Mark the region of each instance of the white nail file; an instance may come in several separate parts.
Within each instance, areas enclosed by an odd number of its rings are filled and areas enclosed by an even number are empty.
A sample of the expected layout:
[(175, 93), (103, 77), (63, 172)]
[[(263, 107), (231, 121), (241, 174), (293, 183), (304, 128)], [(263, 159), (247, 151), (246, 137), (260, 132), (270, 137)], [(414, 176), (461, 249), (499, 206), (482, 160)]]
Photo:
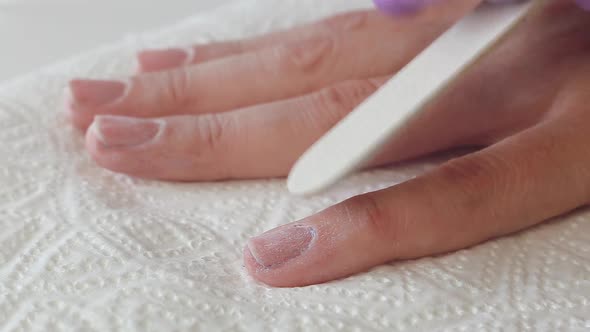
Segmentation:
[(287, 184), (290, 192), (302, 195), (317, 193), (327, 188), (362, 165), (400, 128), (417, 113), (443, 89), (496, 44), (532, 10), (539, 1), (535, 0), (513, 4), (495, 5), (481, 5), (442, 35), (380, 89), (346, 117), (302, 155), (291, 171)]

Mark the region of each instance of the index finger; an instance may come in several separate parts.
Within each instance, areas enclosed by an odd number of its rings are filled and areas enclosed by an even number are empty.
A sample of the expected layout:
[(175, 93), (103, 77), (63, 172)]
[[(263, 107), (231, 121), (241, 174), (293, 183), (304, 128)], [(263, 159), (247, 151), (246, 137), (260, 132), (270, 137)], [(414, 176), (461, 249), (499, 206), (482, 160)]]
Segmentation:
[(347, 276), (393, 260), (410, 259), (439, 254), (471, 246), (493, 238), (521, 230), (582, 205), (590, 201), (590, 149), (584, 143), (585, 130), (579, 130), (580, 123), (589, 124), (589, 116), (582, 119), (576, 116), (570, 121), (554, 121), (529, 130), (482, 151), (450, 162), (421, 177), (388, 189), (356, 197), (301, 221), (275, 229), (249, 241), (244, 253), (247, 268), (254, 277), (272, 286), (300, 286), (323, 282)]

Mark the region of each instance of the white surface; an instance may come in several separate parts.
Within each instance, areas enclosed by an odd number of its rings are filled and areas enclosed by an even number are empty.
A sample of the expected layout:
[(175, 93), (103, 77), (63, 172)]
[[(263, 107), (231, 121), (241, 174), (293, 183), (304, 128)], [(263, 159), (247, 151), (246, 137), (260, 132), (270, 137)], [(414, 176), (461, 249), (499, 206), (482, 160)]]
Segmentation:
[(451, 28), (412, 61), (379, 90), (335, 126), (317, 142), (297, 161), (288, 179), (288, 188), (293, 194), (308, 195), (324, 190), (348, 174), (358, 169), (384, 145), (434, 97), (497, 42), (530, 12), (535, 2), (529, 2), (501, 5), (482, 5)]
[(165, 25), (194, 14), (223, 5), (235, 0), (91, 0), (0, 0), (0, 39), (1, 43), (0, 82), (21, 74), (36, 70), (40, 67), (88, 49), (94, 48), (101, 44), (119, 40), (126, 34), (140, 32)]
[(263, 231), (307, 215), (355, 193), (381, 188), (408, 179), (434, 166), (434, 162), (360, 174), (343, 182), (341, 191), (306, 199), (290, 196), (281, 180), (198, 184), (178, 184), (136, 180), (100, 169), (85, 155), (82, 136), (62, 118), (61, 91), (70, 76), (116, 77), (130, 72), (135, 51), (139, 47), (238, 37), (308, 20), (338, 10), (368, 5), (370, 0), (282, 0), (278, 7), (276, 0), (238, 1), (235, 7), (216, 13), (199, 15), (175, 27), (144, 37), (134, 37), (0, 86), (0, 316), (0, 329), (7, 331), (435, 331), (584, 331), (590, 327), (590, 211), (583, 210), (554, 222), (509, 237), (446, 256), (385, 265), (364, 274), (323, 285), (297, 289), (271, 289), (253, 282), (242, 267), (242, 249), (248, 238)]

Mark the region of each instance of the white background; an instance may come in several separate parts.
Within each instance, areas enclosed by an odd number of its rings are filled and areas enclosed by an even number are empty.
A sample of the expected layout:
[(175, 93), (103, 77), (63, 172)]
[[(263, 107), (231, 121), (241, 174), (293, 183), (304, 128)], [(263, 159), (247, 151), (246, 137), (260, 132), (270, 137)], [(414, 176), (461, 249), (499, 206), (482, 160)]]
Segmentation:
[(238, 0), (0, 0), (0, 82), (78, 53), (121, 38), (128, 33), (145, 31), (169, 24), (193, 14)]

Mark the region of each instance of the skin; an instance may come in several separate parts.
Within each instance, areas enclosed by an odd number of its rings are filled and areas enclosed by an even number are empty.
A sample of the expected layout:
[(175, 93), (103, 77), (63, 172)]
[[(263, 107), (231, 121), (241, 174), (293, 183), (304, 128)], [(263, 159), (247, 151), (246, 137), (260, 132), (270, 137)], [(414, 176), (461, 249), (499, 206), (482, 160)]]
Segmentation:
[[(552, 1), (432, 102), (421, 115), (406, 126), (371, 165), (379, 166), (457, 147), (478, 147), (477, 151), (449, 161), (419, 177), (390, 188), (349, 199), (318, 214), (250, 240), (244, 250), (245, 265), (253, 277), (271, 286), (290, 287), (321, 283), (354, 274), (387, 262), (451, 252), (522, 230), (590, 203), (590, 108), (590, 15), (569, 1)], [(68, 110), (73, 124), (86, 132), (86, 149), (101, 167), (133, 176), (176, 181), (220, 180), (285, 176), (301, 153), (419, 52), (425, 46), (477, 4), (479, 0), (451, 0), (436, 4), (414, 15), (395, 18), (373, 11), (355, 12), (294, 29), (252, 39), (194, 46), (195, 56), (187, 64), (179, 51), (148, 51), (138, 54), (139, 71), (124, 95), (112, 100), (126, 86), (85, 80), (72, 80)], [(279, 246), (300, 246), (300, 250), (282, 252), (289, 260), (277, 264)]]

